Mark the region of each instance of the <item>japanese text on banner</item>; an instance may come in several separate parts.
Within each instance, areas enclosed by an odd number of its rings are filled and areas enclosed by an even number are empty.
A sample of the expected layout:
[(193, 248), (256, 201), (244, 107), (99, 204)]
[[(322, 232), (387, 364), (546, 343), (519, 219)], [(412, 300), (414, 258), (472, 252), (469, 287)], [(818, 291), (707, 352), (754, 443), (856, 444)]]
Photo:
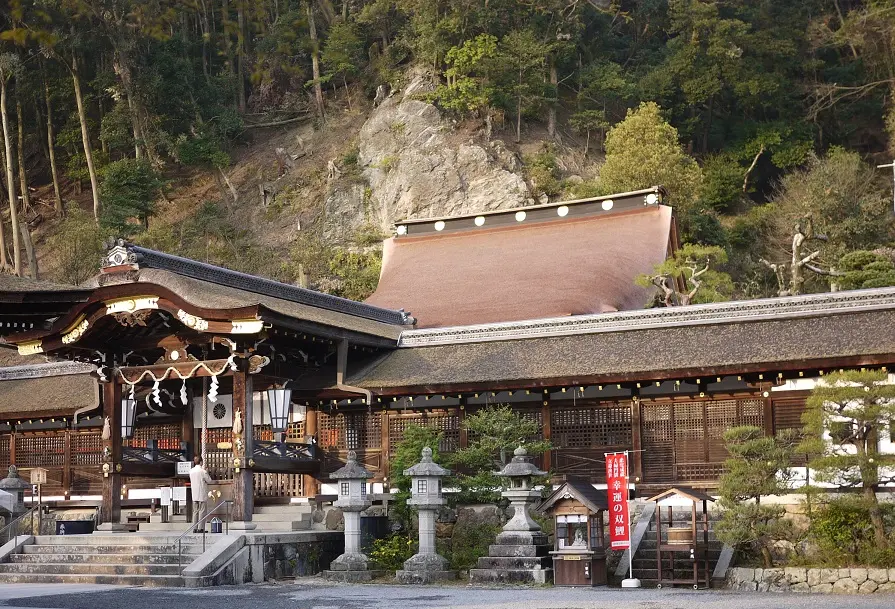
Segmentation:
[(610, 528), (610, 549), (625, 549), (630, 547), (629, 532), (628, 491), (627, 468), (627, 456), (623, 454), (606, 455), (606, 474), (609, 512), (610, 518), (609, 522)]

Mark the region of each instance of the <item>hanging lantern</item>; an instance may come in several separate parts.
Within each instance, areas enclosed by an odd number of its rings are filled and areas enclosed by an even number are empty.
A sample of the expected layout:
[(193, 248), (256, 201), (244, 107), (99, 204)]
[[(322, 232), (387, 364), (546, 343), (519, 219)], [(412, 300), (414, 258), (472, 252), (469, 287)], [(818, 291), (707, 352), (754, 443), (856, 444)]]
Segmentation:
[(133, 438), (136, 413), (137, 400), (132, 396), (122, 398), (121, 403), (122, 408), (121, 425), (121, 432), (122, 438)]
[(288, 426), (291, 408), (291, 397), (292, 389), (285, 388), (272, 388), (267, 390), (267, 398), (272, 430), (275, 433), (285, 433)]

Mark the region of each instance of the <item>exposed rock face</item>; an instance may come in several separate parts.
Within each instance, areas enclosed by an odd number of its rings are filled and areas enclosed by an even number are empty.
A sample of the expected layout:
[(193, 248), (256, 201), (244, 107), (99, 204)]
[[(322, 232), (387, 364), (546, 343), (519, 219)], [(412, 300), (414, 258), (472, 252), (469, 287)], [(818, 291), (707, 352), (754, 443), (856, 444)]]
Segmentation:
[[(358, 139), (359, 153), (358, 161), (370, 188), (370, 201), (366, 211), (369, 222), (388, 232), (396, 221), (403, 219), (466, 214), (481, 211), (522, 206), (534, 202), (524, 178), (514, 172), (519, 166), (518, 159), (497, 140), (483, 145), (472, 142), (457, 142), (451, 126), (433, 105), (411, 98), (423, 88), (419, 77), (403, 93), (386, 99), (373, 113), (362, 128)], [(352, 203), (357, 207), (357, 195), (353, 192)]]

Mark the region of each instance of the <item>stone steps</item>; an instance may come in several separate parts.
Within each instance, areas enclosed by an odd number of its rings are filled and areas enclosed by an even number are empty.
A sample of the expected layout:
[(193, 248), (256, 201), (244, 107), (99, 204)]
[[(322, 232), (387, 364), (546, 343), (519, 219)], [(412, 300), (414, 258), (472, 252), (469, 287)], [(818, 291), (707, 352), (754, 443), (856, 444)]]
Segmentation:
[(510, 570), (521, 569), (544, 569), (552, 567), (552, 558), (548, 556), (542, 557), (502, 557), (488, 556), (486, 557), (479, 557), (477, 565), (477, 569), (506, 569)]
[(527, 569), (481, 569), (477, 568), (468, 570), (471, 583), (553, 583), (553, 573), (552, 569), (541, 569), (537, 570)]
[(182, 568), (176, 564), (106, 564), (73, 562), (49, 563), (8, 563), (0, 564), (0, 574), (82, 574), (87, 575), (91, 574), (100, 575), (162, 575), (179, 576)]
[[(86, 553), (24, 553), (22, 554), (14, 554), (9, 557), (11, 563), (65, 563), (78, 561), (87, 564), (136, 564), (178, 564), (179, 557), (175, 554), (108, 554)], [(184, 552), (184, 562), (192, 562), (196, 555)]]
[(102, 584), (136, 586), (153, 587), (181, 587), (185, 584), (180, 576), (160, 575), (111, 575), (28, 573), (0, 573), (0, 584), (22, 583), (35, 584), (50, 584), (54, 583), (73, 584)]
[[(182, 558), (178, 558), (178, 545), (175, 537), (164, 535), (101, 535), (37, 536), (32, 545), (23, 546), (22, 553), (11, 555), (8, 562), (0, 564), (0, 583), (30, 583), (35, 584), (54, 583), (106, 584), (141, 586), (183, 586), (181, 570), (195, 560), (203, 551), (200, 537), (194, 534), (182, 539)], [(206, 546), (214, 542), (213, 536)]]

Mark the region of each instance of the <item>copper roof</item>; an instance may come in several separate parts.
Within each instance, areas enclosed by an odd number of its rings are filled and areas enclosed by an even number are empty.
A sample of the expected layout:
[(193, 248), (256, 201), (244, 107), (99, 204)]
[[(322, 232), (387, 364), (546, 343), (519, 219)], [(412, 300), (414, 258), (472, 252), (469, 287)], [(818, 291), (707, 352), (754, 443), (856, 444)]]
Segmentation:
[(413, 313), (420, 328), (455, 326), (534, 319), (644, 308), (652, 291), (635, 285), (635, 278), (665, 260), (671, 246), (673, 226), (671, 208), (660, 205), (642, 205), (611, 213), (583, 214), (569, 213), (567, 217), (544, 220), (494, 224), (495, 228), (464, 228), (442, 232), (412, 233), (386, 240), (379, 288), (366, 302), (380, 307), (403, 308)]

